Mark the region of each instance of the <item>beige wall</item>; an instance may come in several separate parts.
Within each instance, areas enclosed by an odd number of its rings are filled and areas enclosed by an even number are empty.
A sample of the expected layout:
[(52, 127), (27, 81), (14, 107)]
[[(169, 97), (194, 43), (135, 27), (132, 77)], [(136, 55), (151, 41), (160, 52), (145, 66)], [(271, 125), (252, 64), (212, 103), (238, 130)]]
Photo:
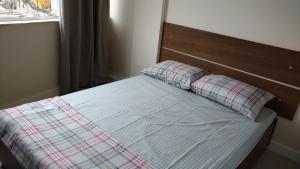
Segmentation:
[[(300, 51), (300, 0), (294, 0), (228, 0), (224, 1), (216, 0), (169, 0), (167, 12), (167, 17), (166, 21), (177, 24), (226, 35), (240, 38), (252, 41), (259, 42), (271, 45), (290, 49)], [(273, 137), (274, 141), (300, 151), (300, 111), (299, 109), (293, 121), (290, 121), (280, 118)]]
[(127, 77), (137, 75), (142, 69), (151, 65), (155, 63), (158, 49), (160, 28), (161, 24), (162, 14), (163, 0), (111, 0), (111, 23), (112, 29), (111, 37), (112, 41), (111, 46), (111, 70), (114, 75), (118, 75), (123, 77)]
[(58, 91), (57, 77), (58, 65), (58, 49), (59, 41), (58, 22), (41, 22), (37, 23), (17, 24), (0, 24), (0, 107), (4, 107), (19, 104), (44, 98), (56, 95)]

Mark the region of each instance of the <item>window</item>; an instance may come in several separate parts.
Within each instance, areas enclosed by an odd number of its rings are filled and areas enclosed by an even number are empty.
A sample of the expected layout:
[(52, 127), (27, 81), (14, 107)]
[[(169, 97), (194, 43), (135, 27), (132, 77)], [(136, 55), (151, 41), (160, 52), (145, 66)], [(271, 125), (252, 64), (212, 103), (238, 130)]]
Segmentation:
[(59, 8), (59, 0), (0, 0), (0, 21), (15, 21), (26, 20), (45, 19), (54, 19), (58, 18)]

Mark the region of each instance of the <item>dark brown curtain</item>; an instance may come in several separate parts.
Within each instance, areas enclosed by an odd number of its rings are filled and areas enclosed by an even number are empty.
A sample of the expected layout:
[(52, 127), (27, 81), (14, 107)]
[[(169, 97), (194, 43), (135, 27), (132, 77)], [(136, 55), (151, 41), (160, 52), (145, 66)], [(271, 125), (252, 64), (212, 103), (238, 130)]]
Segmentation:
[(108, 37), (109, 9), (109, 0), (61, 0), (61, 14), (60, 25), (61, 43), (60, 64), (59, 79), (61, 94), (65, 94), (77, 91), (81, 89), (94, 86), (103, 83), (107, 80), (107, 73)]

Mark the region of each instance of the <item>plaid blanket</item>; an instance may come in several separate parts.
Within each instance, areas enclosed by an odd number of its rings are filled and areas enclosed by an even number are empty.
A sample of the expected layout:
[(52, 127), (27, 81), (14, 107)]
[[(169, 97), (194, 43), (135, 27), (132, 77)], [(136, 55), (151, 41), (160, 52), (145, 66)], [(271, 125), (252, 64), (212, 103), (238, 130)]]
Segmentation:
[(147, 162), (137, 155), (130, 152), (105, 132), (72, 108), (71, 106), (58, 97), (53, 98), (31, 103), (8, 109), (0, 110), (0, 137), (5, 144), (21, 163), (26, 168), (112, 168), (151, 168)]

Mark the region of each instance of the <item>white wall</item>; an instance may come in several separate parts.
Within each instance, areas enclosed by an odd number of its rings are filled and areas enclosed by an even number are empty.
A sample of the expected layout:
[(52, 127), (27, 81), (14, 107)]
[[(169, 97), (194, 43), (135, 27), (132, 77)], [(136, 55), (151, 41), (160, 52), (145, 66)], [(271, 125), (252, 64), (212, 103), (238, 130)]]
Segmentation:
[(167, 21), (173, 23), (199, 29), (248, 40), (300, 51), (300, 0), (228, 0), (224, 1), (218, 0), (169, 0), (167, 15)]
[[(167, 17), (166, 21), (168, 22), (208, 31), (230, 36), (244, 39), (289, 49), (300, 51), (300, 0), (228, 0), (224, 1), (218, 0), (169, 0), (167, 12)], [(298, 110), (293, 122), (280, 118), (274, 134), (273, 140), (296, 150), (300, 152), (300, 110)]]
[(53, 96), (58, 94), (58, 53), (59, 39), (58, 22), (40, 22), (36, 23), (16, 24), (0, 24), (0, 108), (19, 104)]
[(142, 69), (156, 63), (156, 58), (158, 49), (160, 28), (161, 24), (162, 14), (163, 0), (111, 0), (111, 26), (112, 30), (111, 37), (111, 59), (111, 70), (113, 74), (117, 76), (126, 77), (133, 76), (139, 74)]

